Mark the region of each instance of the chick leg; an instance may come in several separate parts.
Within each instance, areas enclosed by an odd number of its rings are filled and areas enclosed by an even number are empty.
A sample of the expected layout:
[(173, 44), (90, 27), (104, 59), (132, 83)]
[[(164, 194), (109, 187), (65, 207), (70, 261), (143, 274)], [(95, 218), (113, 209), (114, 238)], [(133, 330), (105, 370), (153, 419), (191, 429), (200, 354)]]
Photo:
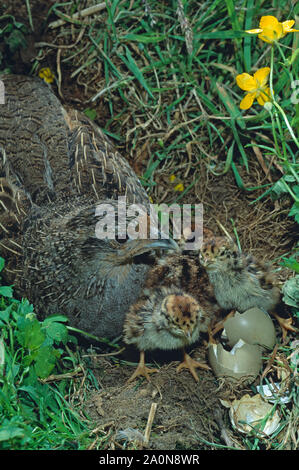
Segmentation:
[(213, 329), (211, 324), (208, 329), (209, 340), (210, 344), (214, 342), (214, 338), (215, 334), (216, 334), (224, 328), (224, 323), (227, 319), (232, 317), (235, 313), (235, 310), (232, 310), (224, 319), (216, 323), (216, 325), (213, 325)]
[(145, 355), (144, 351), (140, 351), (140, 358), (139, 363), (135, 371), (132, 375), (127, 381), (127, 383), (128, 383), (132, 382), (135, 378), (139, 376), (144, 376), (150, 383), (150, 378), (149, 374), (156, 372), (158, 372), (158, 369), (154, 368), (150, 368), (146, 367), (145, 362)]
[(196, 382), (199, 382), (199, 379), (196, 373), (195, 369), (198, 368), (202, 368), (206, 370), (210, 370), (210, 368), (207, 364), (203, 363), (201, 363), (193, 359), (183, 350), (183, 355), (184, 359), (183, 360), (176, 369), (178, 373), (181, 369), (185, 368), (189, 369), (190, 372), (194, 378)]

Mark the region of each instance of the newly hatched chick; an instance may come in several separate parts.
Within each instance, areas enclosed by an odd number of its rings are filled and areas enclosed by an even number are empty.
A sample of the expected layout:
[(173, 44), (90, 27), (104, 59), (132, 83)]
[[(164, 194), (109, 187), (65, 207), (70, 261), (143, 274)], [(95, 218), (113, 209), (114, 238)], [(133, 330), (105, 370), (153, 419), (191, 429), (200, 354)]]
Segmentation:
[(224, 309), (234, 309), (243, 312), (253, 307), (258, 307), (269, 311), (273, 310), (280, 298), (280, 290), (275, 284), (275, 279), (273, 274), (267, 265), (256, 261), (252, 256), (243, 254), (233, 242), (225, 237), (215, 237), (205, 240), (200, 252), (200, 262), (205, 268), (214, 290), (214, 294), (219, 305)]
[(207, 319), (205, 313), (195, 298), (175, 286), (168, 286), (150, 290), (146, 289), (143, 295), (130, 309), (125, 319), (124, 326), (124, 341), (128, 344), (135, 344), (140, 351), (140, 359), (138, 367), (128, 381), (129, 382), (133, 381), (136, 377), (141, 375), (150, 380), (149, 374), (158, 370), (146, 368), (144, 358), (146, 350), (163, 349), (161, 350), (183, 349), (184, 361), (178, 366), (177, 371), (179, 371), (183, 368), (188, 368), (196, 381), (199, 380), (195, 370), (198, 366), (209, 370), (209, 366), (198, 362), (192, 359), (185, 351), (185, 347), (193, 343), (199, 338), (200, 331), (207, 331)]
[(225, 237), (212, 237), (205, 240), (200, 252), (200, 261), (202, 265), (206, 270), (218, 304), (225, 310), (236, 309), (241, 313), (253, 307), (257, 307), (266, 310), (274, 316), (282, 329), (283, 337), (286, 337), (287, 331), (298, 332), (291, 324), (293, 319), (285, 319), (279, 316), (273, 311), (280, 300), (280, 290), (277, 284), (274, 274), (271, 270), (269, 265), (255, 259), (250, 255), (242, 254), (232, 240)]

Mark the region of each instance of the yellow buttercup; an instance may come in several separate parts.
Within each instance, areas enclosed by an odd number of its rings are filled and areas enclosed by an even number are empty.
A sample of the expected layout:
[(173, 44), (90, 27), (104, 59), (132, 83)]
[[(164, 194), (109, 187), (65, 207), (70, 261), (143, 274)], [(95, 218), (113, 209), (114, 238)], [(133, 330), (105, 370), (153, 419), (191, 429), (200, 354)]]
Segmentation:
[(240, 108), (245, 110), (249, 109), (252, 105), (255, 99), (257, 99), (258, 103), (263, 106), (266, 102), (270, 101), (270, 89), (267, 84), (268, 78), (270, 71), (270, 67), (264, 67), (255, 72), (253, 76), (246, 73), (239, 74), (236, 78), (237, 85), (243, 90), (248, 92), (240, 103)]
[(260, 20), (259, 28), (257, 29), (248, 30), (245, 32), (252, 34), (257, 34), (260, 39), (268, 43), (272, 43), (282, 38), (287, 34), (293, 32), (298, 32), (299, 30), (291, 28), (295, 22), (294, 20), (288, 20), (283, 22), (279, 22), (276, 17), (272, 16), (263, 16)]

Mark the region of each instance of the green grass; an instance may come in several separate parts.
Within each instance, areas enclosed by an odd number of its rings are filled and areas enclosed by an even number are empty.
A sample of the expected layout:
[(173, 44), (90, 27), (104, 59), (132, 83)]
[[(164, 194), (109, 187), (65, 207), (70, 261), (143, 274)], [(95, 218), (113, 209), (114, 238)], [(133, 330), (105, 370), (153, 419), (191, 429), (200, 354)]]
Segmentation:
[[(288, 195), (295, 201), (290, 216), (298, 220), (298, 149), (288, 134), (288, 129), (283, 119), (278, 121), (276, 115), (273, 122), (268, 112), (256, 104), (247, 112), (242, 112), (238, 107), (244, 93), (235, 85), (236, 74), (244, 72), (253, 73), (257, 68), (269, 65), (270, 53), (268, 45), (245, 33), (245, 29), (258, 27), (259, 19), (262, 15), (277, 14), (281, 20), (295, 17), (299, 12), (299, 5), (290, 8), (290, 2), (261, 1), (247, 0), (233, 1), (179, 2), (175, 0), (164, 3), (155, 1), (117, 2), (107, 3), (108, 19), (105, 24), (91, 21), (86, 37), (89, 41), (87, 52), (81, 56), (80, 65), (71, 75), (76, 77), (86, 69), (91, 70), (100, 59), (104, 72), (104, 79), (98, 92), (93, 94), (91, 102), (96, 102), (100, 98), (107, 102), (111, 117), (106, 122), (106, 128), (120, 136), (125, 134), (133, 151), (140, 141), (150, 141), (152, 152), (142, 179), (143, 185), (155, 192), (157, 170), (171, 173), (171, 167), (187, 167), (186, 148), (192, 142), (192, 156), (194, 165), (201, 159), (205, 159), (208, 166), (216, 175), (232, 170), (239, 188), (251, 191), (244, 183), (239, 170), (240, 166), (250, 173), (250, 159), (255, 158), (251, 148), (253, 138), (256, 145), (262, 149), (266, 165), (272, 163), (274, 178), (279, 181), (280, 193), (275, 185), (267, 186), (264, 195), (258, 194), (258, 200), (269, 194), (274, 197)], [(296, 51), (299, 43), (297, 34), (288, 34), (281, 42), (280, 47), (285, 57), (284, 62), (276, 55), (273, 81), (276, 95), (280, 94), (280, 103), (294, 128), (298, 130), (298, 106), (291, 103), (291, 81), (298, 79), (298, 54), (291, 60), (291, 47)], [(224, 156), (216, 162), (210, 158), (216, 154), (220, 147)], [(124, 120), (130, 115), (129, 131), (123, 132)], [(278, 174), (272, 161), (283, 168), (283, 174)], [(253, 190), (263, 189), (261, 184)], [(56, 7), (56, 13), (64, 8)], [(67, 64), (68, 56), (62, 60)]]
[[(75, 343), (75, 338), (70, 335), (65, 324), (66, 320), (63, 316), (51, 317), (42, 322), (38, 321), (32, 307), (27, 300), (18, 301), (14, 298), (12, 288), (8, 286), (0, 286), (0, 327), (1, 331), (0, 344), (0, 449), (29, 450), (62, 449), (86, 449), (92, 442), (90, 422), (86, 416), (71, 403), (72, 389), (75, 385), (74, 380), (83, 369), (79, 356), (68, 347)], [(53, 381), (47, 381), (48, 376), (53, 376)], [(1, 257), (1, 270), (5, 264)], [(62, 373), (65, 380), (60, 380)]]

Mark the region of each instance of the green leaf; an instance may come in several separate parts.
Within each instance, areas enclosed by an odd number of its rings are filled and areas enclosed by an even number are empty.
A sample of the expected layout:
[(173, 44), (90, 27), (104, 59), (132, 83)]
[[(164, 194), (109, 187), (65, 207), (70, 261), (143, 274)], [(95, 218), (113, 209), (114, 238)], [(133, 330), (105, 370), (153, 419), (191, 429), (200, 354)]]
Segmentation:
[(299, 223), (299, 202), (295, 202), (292, 207), (289, 213), (288, 214), (289, 217), (294, 216), (296, 222)]
[(13, 29), (9, 36), (5, 41), (8, 45), (11, 52), (13, 53), (18, 49), (23, 47), (23, 48), (27, 46), (27, 43), (24, 35), (21, 31), (17, 29)]
[(279, 264), (286, 267), (294, 271), (299, 274), (299, 263), (296, 259), (289, 257), (291, 258), (283, 258), (283, 262)]
[(18, 320), (17, 325), (19, 331), (15, 332), (20, 345), (30, 350), (38, 349), (44, 342), (46, 337), (44, 332), (42, 331), (40, 322), (34, 317), (29, 315), (24, 318), (20, 317)]
[(38, 377), (43, 378), (48, 377), (54, 368), (57, 360), (60, 356), (60, 353), (51, 346), (45, 346), (40, 348), (36, 357), (35, 362), (35, 370)]
[(2, 271), (5, 265), (5, 261), (4, 258), (0, 257), (0, 273)]
[(84, 113), (89, 119), (94, 120), (96, 119), (97, 115), (97, 113), (95, 109), (88, 108), (84, 110)]
[(8, 425), (2, 425), (0, 431), (0, 441), (4, 441), (13, 439), (17, 437), (21, 438), (24, 437), (24, 430), (21, 428), (15, 425), (11, 424), (6, 424)]
[(1, 286), (0, 289), (0, 295), (2, 295), (4, 297), (12, 298), (13, 296), (13, 291), (12, 286)]
[(53, 340), (58, 342), (62, 342), (65, 344), (68, 340), (68, 331), (65, 325), (55, 321), (47, 323), (43, 328), (43, 331), (45, 331), (46, 335)]
[(285, 282), (282, 289), (283, 295), (283, 300), (286, 304), (291, 306), (294, 307), (299, 308), (299, 275), (294, 276), (296, 277), (290, 279)]
[(10, 322), (9, 321), (11, 311), (13, 307), (13, 304), (11, 304), (4, 310), (0, 311), (0, 320), (1, 320), (6, 323)]

